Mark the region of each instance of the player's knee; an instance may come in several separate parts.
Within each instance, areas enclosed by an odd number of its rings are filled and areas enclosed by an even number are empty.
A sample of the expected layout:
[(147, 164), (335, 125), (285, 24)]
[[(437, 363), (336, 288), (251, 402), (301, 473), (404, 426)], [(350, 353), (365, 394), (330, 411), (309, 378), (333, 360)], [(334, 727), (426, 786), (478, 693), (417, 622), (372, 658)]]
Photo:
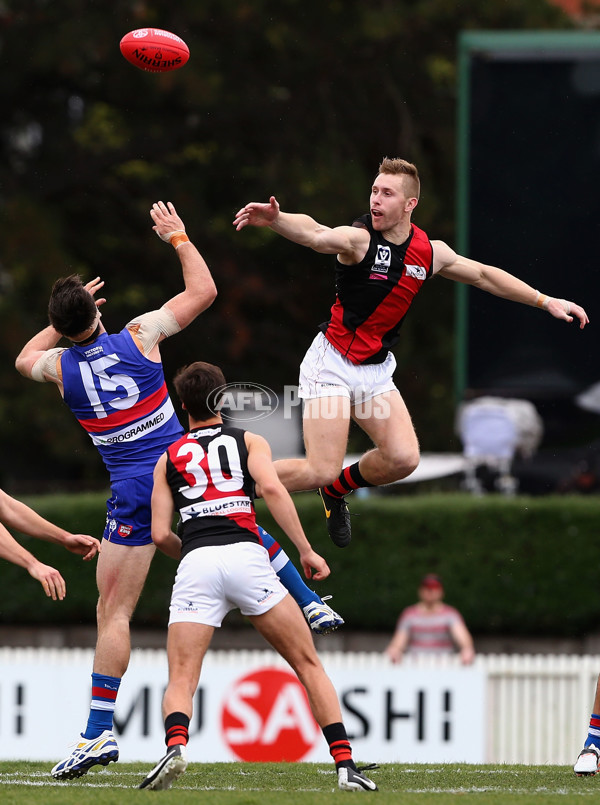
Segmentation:
[(99, 630), (119, 625), (123, 628), (128, 628), (132, 615), (131, 608), (125, 605), (113, 597), (103, 597), (101, 594), (98, 599), (96, 610), (97, 624)]
[(399, 452), (393, 455), (388, 458), (388, 468), (391, 475), (397, 480), (407, 477), (418, 467), (420, 459), (420, 454), (418, 448), (408, 452)]
[(307, 472), (305, 478), (307, 488), (317, 489), (333, 483), (339, 476), (342, 470), (342, 466), (340, 461), (324, 459), (321, 455), (318, 458), (314, 457), (308, 460), (306, 467)]
[(341, 472), (342, 467), (333, 466), (328, 467), (321, 467), (316, 469), (313, 474), (313, 481), (312, 486), (315, 488), (320, 488), (333, 483), (337, 480)]

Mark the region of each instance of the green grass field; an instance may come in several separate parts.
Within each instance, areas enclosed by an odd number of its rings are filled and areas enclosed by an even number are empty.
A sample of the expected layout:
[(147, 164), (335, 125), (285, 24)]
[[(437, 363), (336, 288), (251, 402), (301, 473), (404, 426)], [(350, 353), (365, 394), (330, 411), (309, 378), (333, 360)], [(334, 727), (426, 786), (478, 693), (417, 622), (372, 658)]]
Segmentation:
[(0, 802), (4, 805), (126, 805), (157, 800), (163, 805), (197, 805), (202, 802), (212, 805), (323, 805), (349, 797), (375, 797), (377, 805), (396, 803), (403, 805), (504, 805), (544, 805), (548, 803), (571, 803), (600, 798), (600, 778), (576, 778), (569, 766), (440, 765), (434, 766), (386, 764), (369, 773), (379, 786), (379, 793), (357, 793), (338, 791), (332, 765), (301, 763), (236, 763), (190, 764), (188, 770), (168, 792), (152, 792), (135, 790), (152, 764), (116, 764), (90, 773), (76, 781), (61, 783), (53, 781), (49, 774), (50, 763), (2, 762), (0, 766)]

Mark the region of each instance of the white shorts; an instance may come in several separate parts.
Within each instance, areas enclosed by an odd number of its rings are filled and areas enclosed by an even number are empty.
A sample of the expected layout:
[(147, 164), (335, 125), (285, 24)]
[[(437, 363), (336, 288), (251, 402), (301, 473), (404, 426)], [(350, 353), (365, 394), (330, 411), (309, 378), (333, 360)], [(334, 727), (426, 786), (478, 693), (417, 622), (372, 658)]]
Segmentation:
[(396, 368), (396, 359), (390, 351), (384, 362), (379, 364), (356, 365), (342, 355), (326, 338), (323, 333), (319, 332), (309, 348), (300, 366), (299, 389), (299, 398), (306, 399), (336, 396), (348, 397), (353, 406), (359, 405), (382, 393), (397, 389), (391, 377)]
[(170, 607), (169, 624), (181, 622), (196, 623), (220, 627), (225, 616), (231, 610), (238, 607), (244, 616), (260, 615), (268, 611), (285, 597), (287, 590), (281, 583), (270, 564), (267, 550), (258, 544), (249, 542), (242, 542), (229, 545), (200, 547), (193, 550), (183, 558), (179, 565), (173, 588)]

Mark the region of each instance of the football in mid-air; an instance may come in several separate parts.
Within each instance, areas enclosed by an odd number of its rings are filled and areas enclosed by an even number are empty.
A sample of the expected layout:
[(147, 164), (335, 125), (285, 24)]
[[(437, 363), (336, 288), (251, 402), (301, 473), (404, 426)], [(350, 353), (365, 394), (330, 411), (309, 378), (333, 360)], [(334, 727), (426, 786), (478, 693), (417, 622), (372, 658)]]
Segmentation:
[(153, 72), (165, 72), (175, 70), (185, 65), (189, 58), (189, 49), (186, 43), (178, 36), (165, 30), (150, 28), (141, 28), (129, 32), (120, 40), (120, 49), (122, 54), (130, 63), (143, 70)]

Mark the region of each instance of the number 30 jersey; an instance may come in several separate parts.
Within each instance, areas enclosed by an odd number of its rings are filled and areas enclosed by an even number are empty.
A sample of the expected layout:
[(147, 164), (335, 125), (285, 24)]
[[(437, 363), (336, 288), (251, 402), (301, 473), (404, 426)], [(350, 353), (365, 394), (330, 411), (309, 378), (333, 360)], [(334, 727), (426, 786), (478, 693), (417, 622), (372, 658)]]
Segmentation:
[(244, 431), (238, 428), (218, 424), (193, 429), (167, 449), (166, 478), (172, 492), (175, 507), (179, 512), (182, 521), (178, 533), (182, 540), (182, 557), (195, 548), (211, 545), (223, 545), (241, 542), (253, 542), (262, 544), (256, 523), (253, 501), (254, 482), (249, 473), (247, 464), (248, 452), (244, 438)]
[(110, 474), (111, 482), (152, 473), (156, 462), (170, 444), (184, 432), (176, 414), (166, 386), (162, 365), (146, 358), (136, 345), (128, 329), (124, 328), (119, 334), (103, 333), (87, 346), (73, 346), (63, 352), (61, 358), (61, 367), (65, 401), (96, 446)]

